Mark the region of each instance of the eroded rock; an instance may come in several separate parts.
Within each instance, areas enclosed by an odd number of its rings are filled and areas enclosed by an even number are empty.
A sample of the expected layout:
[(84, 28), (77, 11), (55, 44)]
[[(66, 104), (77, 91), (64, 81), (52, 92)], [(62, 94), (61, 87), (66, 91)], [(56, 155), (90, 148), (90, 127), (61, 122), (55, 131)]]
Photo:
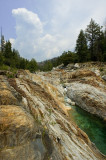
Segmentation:
[[(36, 136), (36, 132), (37, 128), (34, 122), (34, 120), (32, 116), (19, 106), (7, 105), (1, 105), (0, 108), (0, 149), (7, 147), (13, 147), (19, 145), (21, 145), (29, 141), (34, 139)], [(35, 133), (35, 137), (34, 135)]]
[(68, 89), (67, 93), (68, 97), (72, 99), (72, 100), (76, 102), (76, 104), (85, 110), (91, 113), (96, 115), (105, 120), (106, 116), (106, 96), (105, 92), (101, 91), (99, 88), (95, 88), (95, 87), (88, 84), (84, 84), (76, 82), (72, 83), (71, 83), (69, 88)]
[[(44, 73), (32, 74), (27, 71), (21, 71), (17, 74), (17, 79), (8, 79), (4, 77), (0, 77), (1, 82), (1, 86), (0, 91), (1, 91), (3, 88), (4, 92), (0, 92), (0, 102), (1, 102), (0, 107), (0, 160), (47, 160), (48, 158), (54, 160), (72, 160), (70, 159), (76, 160), (80, 160), (84, 159), (95, 160), (105, 159), (105, 156), (100, 153), (99, 151), (94, 148), (92, 144), (87, 135), (74, 124), (71, 121), (68, 116), (67, 109), (65, 105), (64, 98), (64, 88), (60, 84), (61, 80), (61, 76), (67, 74), (62, 71), (55, 71), (55, 73)], [(54, 79), (57, 80), (57, 83), (54, 82)]]

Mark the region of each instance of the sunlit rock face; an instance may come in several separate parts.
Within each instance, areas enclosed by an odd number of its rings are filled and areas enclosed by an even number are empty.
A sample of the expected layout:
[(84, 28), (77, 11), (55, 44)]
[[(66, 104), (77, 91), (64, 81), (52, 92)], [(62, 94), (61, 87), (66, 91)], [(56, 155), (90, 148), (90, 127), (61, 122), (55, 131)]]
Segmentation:
[(70, 97), (74, 102), (75, 100), (76, 104), (85, 110), (100, 117), (101, 119), (102, 117), (105, 121), (106, 115), (106, 93), (98, 88), (95, 87), (87, 84), (77, 83), (79, 82), (73, 82), (75, 83), (71, 83), (70, 87), (68, 89), (68, 93), (67, 91), (68, 97)]
[[(72, 108), (67, 107), (64, 101), (64, 96), (68, 93), (64, 89), (63, 84), (70, 87), (71, 82), (69, 82), (71, 78), (69, 77), (69, 73), (60, 70), (56, 71), (52, 71), (48, 73), (43, 73), (31, 74), (30, 72), (20, 70), (16, 76), (17, 78), (12, 79), (8, 79), (5, 75), (0, 75), (0, 84), (1, 82), (0, 89), (0, 160), (45, 160), (49, 159), (56, 160), (80, 160), (84, 159), (95, 160), (101, 160), (106, 158), (106, 157), (99, 152), (94, 146), (91, 142), (86, 134), (74, 124), (73, 124), (68, 116), (68, 110)], [(67, 80), (64, 78), (67, 74)]]
[[(85, 63), (75, 64), (78, 65), (78, 68), (73, 67), (76, 65), (72, 64), (69, 64), (66, 68), (62, 69), (56, 68), (51, 72), (45, 73), (47, 74), (42, 73), (41, 76), (43, 76), (43, 80), (44, 79), (56, 86), (61, 93), (69, 97), (74, 103), (72, 103), (72, 106), (75, 102), (75, 104), (87, 111), (98, 116), (104, 120), (106, 120), (106, 83), (104, 79), (102, 78), (106, 71), (106, 64), (95, 63), (91, 62), (93, 63)], [(102, 69), (104, 71), (101, 71), (101, 67)]]
[(68, 84), (66, 84), (67, 88), (67, 94), (69, 98), (73, 100), (76, 104), (85, 110), (91, 113), (96, 115), (105, 120), (106, 120), (106, 88), (105, 81), (103, 81), (101, 77), (97, 75), (93, 72), (89, 70), (81, 69), (77, 71), (74, 71), (67, 80)]

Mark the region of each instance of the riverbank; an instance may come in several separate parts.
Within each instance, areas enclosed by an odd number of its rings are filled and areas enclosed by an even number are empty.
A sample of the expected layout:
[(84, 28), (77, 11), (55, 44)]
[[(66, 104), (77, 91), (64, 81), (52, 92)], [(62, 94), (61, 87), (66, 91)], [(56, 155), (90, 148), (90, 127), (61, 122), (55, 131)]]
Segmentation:
[[(106, 64), (102, 64), (102, 67), (101, 65), (96, 63), (92, 64), (88, 63), (89, 64), (84, 63), (86, 64), (80, 64), (74, 65), (77, 67), (75, 68), (74, 69), (73, 64), (69, 65), (66, 69), (60, 69), (59, 67), (55, 69), (51, 72), (45, 73), (40, 73), (40, 76), (47, 81), (57, 87), (60, 92), (65, 96), (67, 96), (68, 100), (65, 105), (71, 105), (70, 116), (71, 114), (71, 121), (73, 117), (75, 123), (83, 130), (87, 133), (91, 141), (96, 144), (96, 145), (100, 151), (104, 154), (106, 154), (105, 150), (106, 146), (105, 147), (106, 141), (105, 143), (106, 136), (105, 138), (106, 132), (105, 133), (106, 125), (106, 83), (104, 78), (106, 73)], [(73, 109), (72, 105), (74, 106), (75, 104), (79, 106), (77, 110), (75, 108)], [(81, 115), (80, 113), (79, 109), (80, 111), (81, 109)], [(73, 116), (74, 114), (75, 116), (74, 118)]]
[[(66, 108), (67, 104), (65, 103), (64, 98), (67, 93), (66, 82), (62, 81), (67, 79), (67, 71), (58, 69), (47, 73), (41, 72), (33, 74), (28, 71), (22, 70), (18, 71), (16, 78), (10, 78), (5, 75), (0, 75), (0, 80), (1, 84), (0, 89), (0, 147), (0, 160), (31, 160), (45, 160), (49, 159), (58, 160), (80, 160), (84, 159), (95, 160), (102, 160), (106, 159), (106, 156), (99, 152), (95, 146), (92, 143), (86, 133), (79, 128), (75, 123), (73, 123), (68, 114), (69, 111)], [(71, 99), (68, 103), (74, 104)]]
[(100, 151), (101, 152), (106, 155), (106, 123), (101, 119), (85, 111), (79, 107), (77, 106), (71, 106), (72, 109), (69, 112), (70, 117), (73, 122), (77, 124), (79, 128), (80, 128), (88, 135), (90, 139)]

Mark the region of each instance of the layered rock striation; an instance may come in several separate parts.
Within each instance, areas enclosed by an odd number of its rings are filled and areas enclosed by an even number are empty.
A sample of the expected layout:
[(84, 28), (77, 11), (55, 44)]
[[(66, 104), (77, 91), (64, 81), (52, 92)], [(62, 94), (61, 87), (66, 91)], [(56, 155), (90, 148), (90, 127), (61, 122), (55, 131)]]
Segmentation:
[[(55, 160), (80, 160), (84, 159), (95, 160), (102, 160), (106, 159), (106, 157), (98, 151), (98, 150), (91, 142), (86, 134), (74, 124), (73, 124), (68, 116), (69, 107), (66, 107), (64, 101), (64, 96), (65, 94), (64, 89), (60, 83), (63, 80), (66, 73), (62, 71), (54, 71), (50, 73), (44, 73), (32, 74), (27, 71), (20, 70), (17, 75), (15, 79), (9, 79), (4, 75), (0, 75), (0, 136), (0, 160), (46, 160), (50, 159)], [(103, 90), (103, 87), (101, 87), (101, 91)], [(69, 90), (69, 96), (70, 94), (70, 88)], [(74, 99), (73, 97), (70, 98)]]

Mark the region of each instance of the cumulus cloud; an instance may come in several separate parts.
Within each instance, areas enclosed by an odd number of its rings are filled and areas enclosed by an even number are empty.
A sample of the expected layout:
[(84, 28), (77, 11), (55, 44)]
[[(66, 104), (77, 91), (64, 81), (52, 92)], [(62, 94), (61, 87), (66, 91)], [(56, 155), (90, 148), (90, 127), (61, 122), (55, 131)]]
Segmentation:
[[(102, 0), (100, 2), (96, 0), (93, 1), (91, 0), (85, 2), (85, 0), (77, 0), (77, 4), (75, 0), (50, 0), (52, 1), (46, 0), (47, 4), (47, 7), (49, 4), (49, 8), (50, 9), (46, 8), (46, 3), (43, 9), (41, 6), (41, 10), (42, 16), (39, 18), (39, 13), (37, 14), (24, 8), (12, 9), (12, 13), (16, 21), (16, 39), (11, 39), (14, 48), (18, 49), (21, 55), (22, 56), (29, 59), (34, 58), (38, 61), (39, 61), (51, 58), (59, 55), (64, 51), (70, 50), (74, 50), (75, 45), (77, 37), (79, 33), (80, 29), (85, 29), (86, 25), (88, 25), (91, 18), (96, 19), (97, 23), (101, 23), (101, 18), (103, 21), (103, 17), (105, 13), (105, 5), (102, 5)], [(45, 14), (46, 20), (45, 18), (41, 21), (41, 17)], [(40, 8), (39, 4), (37, 4), (39, 7)], [(98, 14), (99, 12), (100, 10), (100, 14)]]
[[(64, 42), (63, 44), (62, 38), (61, 36), (54, 34), (56, 35), (49, 34), (45, 34), (43, 30), (43, 24), (40, 20), (37, 14), (34, 13), (24, 8), (13, 9), (12, 13), (16, 20), (16, 35), (17, 35), (16, 39), (10, 39), (10, 40), (12, 43), (14, 48), (18, 49), (21, 55), (29, 59), (34, 58), (39, 61), (42, 60), (50, 58), (58, 55), (60, 50), (62, 51), (61, 48), (64, 48)], [(61, 42), (63, 45), (63, 46), (61, 46)]]
[(34, 54), (37, 52), (40, 35), (43, 33), (43, 26), (37, 14), (34, 13), (24, 8), (20, 8), (12, 10), (12, 13), (16, 20), (16, 36), (17, 36), (15, 40), (14, 39), (14, 42), (12, 38), (13, 43), (13, 47), (19, 50), (20, 54), (25, 57), (29, 58), (29, 59), (35, 56)]

